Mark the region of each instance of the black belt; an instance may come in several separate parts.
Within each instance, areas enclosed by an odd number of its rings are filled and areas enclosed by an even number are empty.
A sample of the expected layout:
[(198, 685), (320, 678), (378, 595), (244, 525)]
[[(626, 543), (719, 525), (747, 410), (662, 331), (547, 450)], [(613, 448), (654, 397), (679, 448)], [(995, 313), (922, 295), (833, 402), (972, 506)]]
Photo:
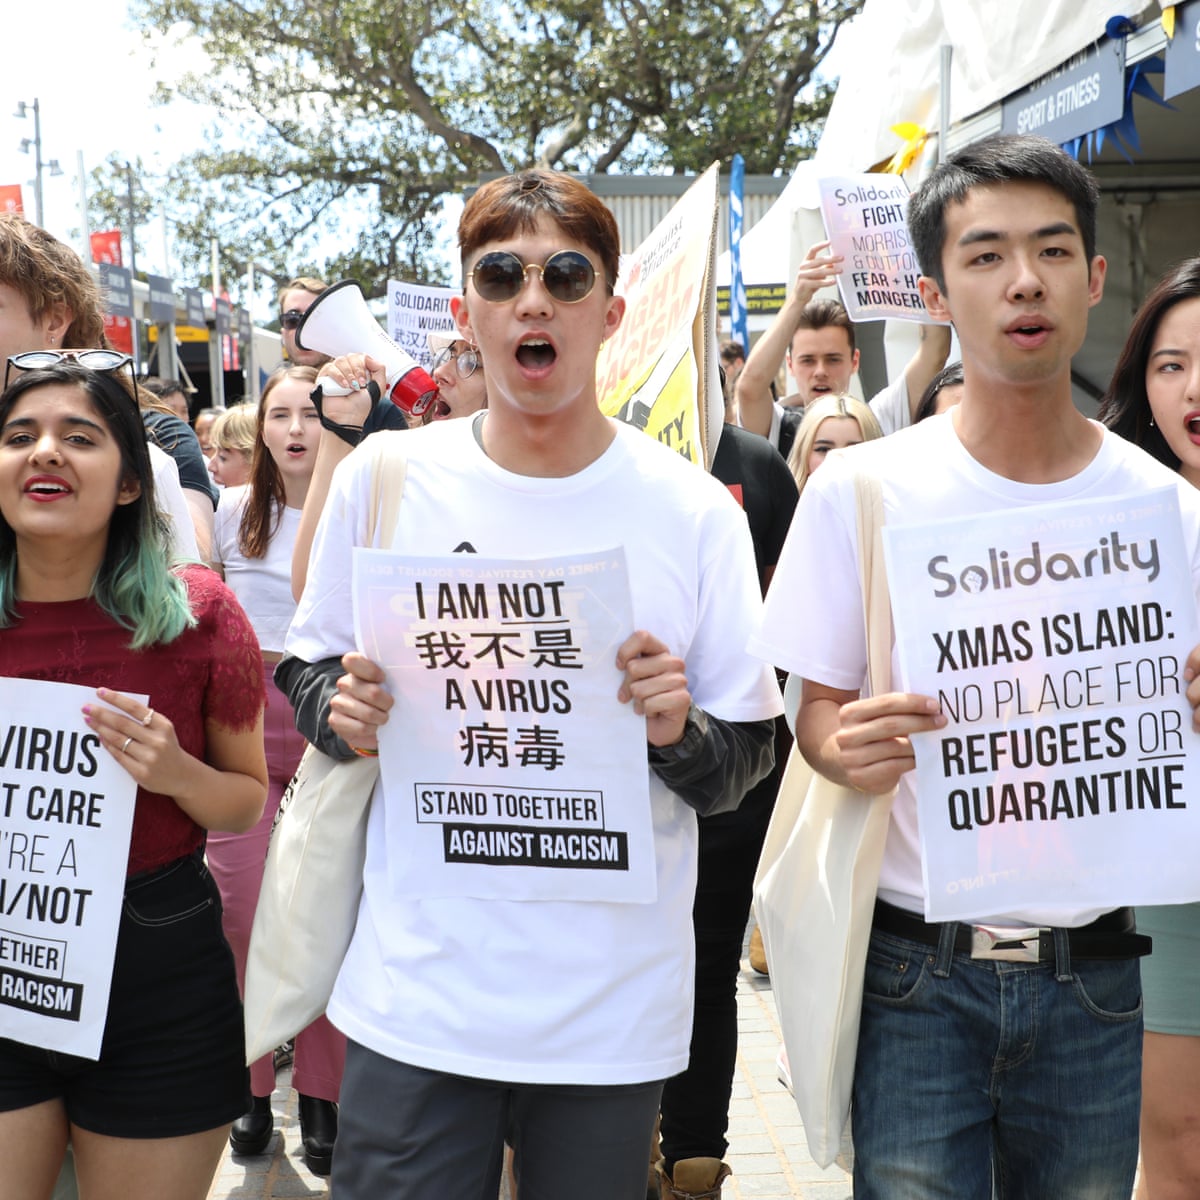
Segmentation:
[[(1053, 928), (1013, 928), (951, 922), (955, 925), (954, 950), (979, 958), (1007, 961), (1050, 962), (1055, 961), (1055, 938)], [(1121, 908), (1103, 914), (1088, 925), (1066, 930), (1071, 958), (1083, 960), (1124, 960), (1145, 956), (1151, 952), (1152, 941), (1149, 936), (1136, 933), (1133, 909)], [(940, 942), (943, 924), (927, 922), (910, 912), (877, 898), (872, 926), (875, 930), (936, 947)]]

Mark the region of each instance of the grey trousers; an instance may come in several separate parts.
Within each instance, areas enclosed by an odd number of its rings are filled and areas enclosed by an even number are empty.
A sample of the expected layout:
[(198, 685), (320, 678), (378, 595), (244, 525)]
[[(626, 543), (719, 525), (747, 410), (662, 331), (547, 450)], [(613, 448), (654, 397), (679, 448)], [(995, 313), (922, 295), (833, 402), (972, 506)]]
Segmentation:
[(391, 1060), (350, 1040), (342, 1086), (338, 1136), (333, 1160), (332, 1194), (342, 1200), (497, 1200), (505, 1138), (513, 1143), (520, 1200), (550, 1200), (569, 1193), (575, 1200), (644, 1200), (651, 1140), (663, 1083), (592, 1086), (512, 1084), (440, 1073)]

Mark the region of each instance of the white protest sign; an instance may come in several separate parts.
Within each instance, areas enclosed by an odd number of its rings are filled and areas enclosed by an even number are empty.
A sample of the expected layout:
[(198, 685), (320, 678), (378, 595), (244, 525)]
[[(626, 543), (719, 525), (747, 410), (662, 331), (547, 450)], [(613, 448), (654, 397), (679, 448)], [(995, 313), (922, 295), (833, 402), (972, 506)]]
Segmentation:
[(589, 555), (518, 561), (461, 556), (416, 558), (375, 550), (354, 551), (354, 604), (358, 644), (365, 654), (384, 667), (396, 703), (379, 735), (389, 874), (397, 895), (650, 903), (656, 896), (645, 721), (615, 699), (622, 677), (615, 664), (617, 649), (634, 629), (625, 553), (618, 549)]
[(124, 887), (137, 784), (106, 751), (81, 717), (83, 704), (97, 704), (94, 688), (66, 684), (6, 678), (0, 705), (0, 1024), (5, 1036), (21, 1042), (97, 1060), (104, 1031)]
[(949, 723), (943, 730), (913, 737), (927, 917), (931, 920), (969, 919), (1055, 907), (1079, 910), (1200, 899), (1195, 859), (1200, 837), (1200, 737), (1192, 731), (1182, 672), (1188, 652), (1200, 641), (1194, 593), (1174, 487), (1131, 496), (1032, 507), (917, 526), (887, 525), (884, 537), (903, 689), (937, 697)]
[(821, 209), (831, 253), (844, 257), (844, 264), (838, 278), (838, 287), (850, 319), (855, 322), (892, 319), (932, 323), (918, 291), (920, 267), (905, 224), (909, 192), (903, 178), (890, 174), (867, 174), (855, 177), (819, 179)]
[(450, 299), (458, 293), (452, 288), (426, 286), (388, 280), (388, 335), (419, 364), (428, 369), (432, 359), (427, 340), (428, 333), (457, 337), (456, 327), (450, 309)]

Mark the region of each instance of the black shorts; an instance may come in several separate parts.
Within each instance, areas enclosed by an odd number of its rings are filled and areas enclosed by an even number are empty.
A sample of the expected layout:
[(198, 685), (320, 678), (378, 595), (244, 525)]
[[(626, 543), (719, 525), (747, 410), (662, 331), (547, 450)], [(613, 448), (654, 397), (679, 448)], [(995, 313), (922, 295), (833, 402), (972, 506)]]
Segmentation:
[(0, 1038), (0, 1111), (9, 1111), (60, 1098), (73, 1125), (98, 1134), (126, 1138), (176, 1137), (208, 1130), (232, 1121), (250, 1109), (248, 1072), (245, 1064), (243, 1019), (232, 954), (221, 929), (221, 903), (214, 883), (198, 852), (126, 884), (105, 1029), (98, 1062)]

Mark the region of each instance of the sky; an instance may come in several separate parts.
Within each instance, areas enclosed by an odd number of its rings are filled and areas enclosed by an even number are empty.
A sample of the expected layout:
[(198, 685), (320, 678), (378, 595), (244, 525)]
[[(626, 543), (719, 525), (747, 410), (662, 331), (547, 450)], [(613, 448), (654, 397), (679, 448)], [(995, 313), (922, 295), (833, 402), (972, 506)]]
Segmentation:
[[(0, 86), (0, 184), (22, 184), (26, 216), (35, 220), (34, 186), (35, 162), (32, 144), (27, 155), (18, 149), (22, 138), (34, 139), (33, 100), (39, 101), (43, 164), (57, 158), (64, 174), (52, 177), (47, 165), (43, 169), (43, 223), (50, 232), (80, 249), (77, 231), (81, 226), (79, 202), (79, 155), (88, 174), (114, 152), (133, 158), (140, 154), (149, 167), (164, 166), (186, 148), (199, 143), (209, 115), (195, 105), (177, 105), (167, 110), (151, 103), (157, 75), (183, 69), (180, 52), (171, 52), (157, 70), (152, 65), (152, 55), (128, 19), (126, 0), (57, 0), (51, 5), (7, 3), (3, 23), (7, 51)], [(165, 271), (162, 234), (148, 238), (145, 263), (139, 258), (138, 269)], [(24, 120), (15, 116), (20, 100), (29, 106)]]

